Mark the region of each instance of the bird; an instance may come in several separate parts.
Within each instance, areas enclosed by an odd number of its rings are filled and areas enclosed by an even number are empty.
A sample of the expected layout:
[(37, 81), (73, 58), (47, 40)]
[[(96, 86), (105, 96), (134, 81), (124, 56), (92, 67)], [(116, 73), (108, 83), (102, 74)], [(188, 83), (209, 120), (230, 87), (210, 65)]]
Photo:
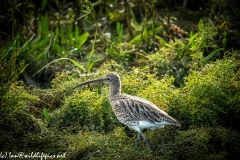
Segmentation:
[(135, 142), (135, 149), (137, 147), (142, 135), (143, 140), (146, 144), (147, 149), (150, 149), (150, 146), (148, 140), (141, 130), (145, 129), (149, 129), (153, 130), (158, 128), (162, 128), (167, 125), (181, 126), (179, 122), (170, 116), (164, 111), (151, 102), (143, 98), (136, 96), (121, 93), (121, 82), (120, 77), (117, 73), (113, 72), (108, 72), (105, 77), (87, 81), (77, 85), (71, 89), (72, 90), (83, 85), (93, 83), (105, 83), (110, 86), (109, 95), (109, 100), (113, 111), (116, 117), (121, 123), (138, 132)]

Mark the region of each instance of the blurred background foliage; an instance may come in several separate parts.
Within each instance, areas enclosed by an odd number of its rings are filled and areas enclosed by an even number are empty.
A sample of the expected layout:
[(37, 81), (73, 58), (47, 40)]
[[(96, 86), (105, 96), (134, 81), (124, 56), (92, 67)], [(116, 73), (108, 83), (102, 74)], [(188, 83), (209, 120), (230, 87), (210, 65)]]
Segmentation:
[[(84, 0), (40, 0), (14, 1), (0, 0), (0, 102), (0, 150), (15, 153), (22, 151), (27, 153), (38, 151), (53, 154), (66, 153), (66, 159), (217, 159), (240, 159), (240, 132), (239, 128), (240, 116), (240, 73), (239, 48), (240, 44), (239, 15), (240, 4), (233, 0), (203, 0), (199, 1), (189, 0), (150, 1), (136, 0), (117, 0), (113, 1), (105, 0), (94, 1)], [(148, 99), (177, 119), (183, 127), (177, 128), (172, 126), (152, 131), (144, 131), (149, 139), (152, 151), (148, 152), (142, 142), (136, 151), (133, 146), (136, 134), (121, 124), (113, 114), (108, 99), (108, 85), (96, 85), (86, 86), (74, 91), (69, 90), (75, 85), (86, 80), (102, 77), (111, 70), (120, 74), (123, 86), (123, 93), (135, 95)]]

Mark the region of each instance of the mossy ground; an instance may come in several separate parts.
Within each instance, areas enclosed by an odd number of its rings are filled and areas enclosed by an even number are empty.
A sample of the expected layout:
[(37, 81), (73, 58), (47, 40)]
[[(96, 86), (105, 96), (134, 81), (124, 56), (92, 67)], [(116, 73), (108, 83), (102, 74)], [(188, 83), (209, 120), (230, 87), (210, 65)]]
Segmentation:
[[(56, 154), (65, 153), (67, 159), (166, 159), (174, 160), (177, 159), (237, 159), (240, 157), (240, 134), (239, 130), (240, 114), (240, 91), (240, 65), (238, 56), (233, 56), (206, 65), (197, 71), (191, 71), (188, 77), (185, 78), (185, 85), (180, 88), (176, 88), (173, 84), (174, 78), (170, 76), (158, 77), (154, 70), (150, 71), (148, 67), (137, 68), (133, 68), (128, 72), (113, 62), (104, 64), (98, 74), (89, 76), (80, 76), (76, 73), (70, 74), (63, 72), (58, 74), (52, 82), (52, 88), (43, 90), (39, 89), (32, 89), (15, 80), (8, 86), (1, 98), (0, 118), (1, 151), (22, 152), (32, 152), (39, 151), (47, 153)], [(124, 126), (118, 122), (112, 111), (108, 98), (108, 85), (95, 85), (87, 86), (74, 90), (70, 90), (73, 86), (84, 81), (104, 76), (109, 71), (115, 71), (120, 74), (123, 86), (122, 91), (127, 94), (136, 95), (148, 99), (167, 112), (181, 123), (182, 127), (167, 126), (163, 129), (159, 129), (152, 131), (148, 130), (143, 133), (148, 137), (152, 151), (147, 150), (143, 141), (141, 141), (138, 148), (134, 149), (136, 133), (127, 132)], [(51, 118), (47, 119), (43, 112), (43, 108), (46, 108)]]

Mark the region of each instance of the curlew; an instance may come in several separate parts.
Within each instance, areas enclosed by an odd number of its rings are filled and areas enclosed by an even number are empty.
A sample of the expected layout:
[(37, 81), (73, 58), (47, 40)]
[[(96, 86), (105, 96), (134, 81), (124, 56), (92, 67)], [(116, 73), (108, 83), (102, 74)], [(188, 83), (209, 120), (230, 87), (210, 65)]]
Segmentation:
[(142, 129), (148, 128), (152, 130), (158, 128), (162, 128), (166, 125), (170, 125), (181, 126), (175, 119), (170, 116), (165, 112), (157, 107), (156, 105), (149, 101), (145, 99), (135, 96), (124, 94), (121, 93), (121, 83), (119, 75), (113, 72), (110, 72), (103, 78), (96, 79), (81, 83), (73, 88), (74, 89), (80, 86), (91, 83), (105, 83), (110, 86), (109, 97), (110, 102), (114, 113), (119, 121), (130, 128), (138, 132), (138, 134), (135, 143), (135, 147), (137, 147), (141, 136), (145, 142), (148, 149), (150, 148), (148, 141), (146, 137), (142, 132)]

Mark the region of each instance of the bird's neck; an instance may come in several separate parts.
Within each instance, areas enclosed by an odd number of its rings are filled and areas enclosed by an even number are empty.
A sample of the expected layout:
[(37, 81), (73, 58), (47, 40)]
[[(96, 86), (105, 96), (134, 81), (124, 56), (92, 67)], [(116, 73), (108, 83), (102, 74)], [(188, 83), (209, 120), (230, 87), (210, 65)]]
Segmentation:
[(109, 98), (111, 99), (115, 96), (121, 93), (121, 84), (119, 83), (117, 84), (111, 85), (110, 87)]

